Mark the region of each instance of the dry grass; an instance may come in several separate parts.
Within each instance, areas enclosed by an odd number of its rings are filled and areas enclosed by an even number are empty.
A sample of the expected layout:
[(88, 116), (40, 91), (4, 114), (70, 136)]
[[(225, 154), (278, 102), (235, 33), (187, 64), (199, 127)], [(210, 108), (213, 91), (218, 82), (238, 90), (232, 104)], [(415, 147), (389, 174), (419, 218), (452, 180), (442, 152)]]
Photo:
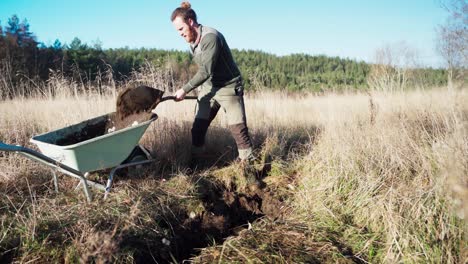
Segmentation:
[(229, 237), (222, 245), (215, 247), (210, 247), (202, 250), (199, 256), (193, 259), (193, 263), (354, 263), (360, 261), (351, 255), (349, 248), (340, 243), (340, 238), (333, 234), (327, 233), (327, 230), (314, 229), (306, 225), (302, 222), (291, 221), (285, 222), (272, 222), (266, 219), (259, 219), (250, 229), (246, 229), (242, 231), (236, 236)]
[[(264, 219), (254, 222), (251, 230), (246, 230), (222, 244), (207, 248), (194, 260), (235, 263), (355, 262), (464, 263), (467, 259), (466, 218), (468, 214), (468, 104), (467, 89), (449, 93), (443, 89), (389, 94), (382, 93), (314, 96), (271, 93), (259, 93), (246, 98), (248, 122), (258, 156), (257, 167), (267, 166), (265, 182), (290, 208), (288, 215), (280, 222)], [(161, 239), (177, 240), (174, 229), (192, 213), (199, 214), (205, 210), (205, 204), (199, 198), (196, 184), (201, 180), (211, 181), (213, 185), (231, 186), (232, 180), (240, 187), (243, 181), (236, 179), (238, 166), (230, 163), (235, 155), (234, 142), (227, 130), (223, 112), (214, 122), (208, 134), (208, 148), (213, 154), (214, 166), (195, 176), (185, 175), (189, 156), (191, 124), (195, 103), (188, 101), (183, 103), (167, 102), (160, 104), (156, 110), (160, 118), (149, 127), (142, 141), (157, 157), (157, 162), (137, 177), (117, 180), (109, 201), (96, 200), (89, 204), (85, 204), (82, 193), (71, 191), (76, 181), (64, 176), (59, 179), (61, 193), (55, 195), (48, 168), (21, 157), (0, 153), (0, 213), (0, 249), (13, 260), (19, 262), (119, 262), (124, 263), (174, 259), (174, 247), (165, 245)], [(32, 147), (28, 141), (32, 135), (58, 128), (113, 111), (115, 98), (88, 95), (77, 98), (64, 96), (56, 99), (27, 99), (0, 102), (0, 141)]]
[(325, 125), (320, 139), (303, 161), (301, 184), (303, 188), (297, 195), (296, 205), (305, 217), (312, 215), (321, 219), (314, 224), (338, 230), (348, 239), (358, 254), (373, 262), (432, 262), (461, 263), (466, 261), (466, 224), (467, 208), (468, 140), (467, 136), (468, 120), (467, 94), (464, 90), (453, 94), (442, 91), (420, 92), (386, 95), (376, 95), (371, 98), (378, 109), (373, 122), (369, 117), (369, 110), (353, 112), (353, 107), (342, 113), (342, 122), (330, 122)]

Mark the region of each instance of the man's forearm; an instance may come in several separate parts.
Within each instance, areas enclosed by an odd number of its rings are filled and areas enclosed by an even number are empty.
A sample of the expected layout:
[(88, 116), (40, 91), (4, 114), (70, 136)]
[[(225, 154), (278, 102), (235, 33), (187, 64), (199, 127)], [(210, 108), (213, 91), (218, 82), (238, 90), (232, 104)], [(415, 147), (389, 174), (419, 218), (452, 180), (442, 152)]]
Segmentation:
[(188, 93), (195, 88), (199, 86), (203, 83), (208, 79), (210, 75), (204, 71), (203, 70), (199, 70), (192, 78), (192, 79), (187, 82), (182, 88), (186, 93)]

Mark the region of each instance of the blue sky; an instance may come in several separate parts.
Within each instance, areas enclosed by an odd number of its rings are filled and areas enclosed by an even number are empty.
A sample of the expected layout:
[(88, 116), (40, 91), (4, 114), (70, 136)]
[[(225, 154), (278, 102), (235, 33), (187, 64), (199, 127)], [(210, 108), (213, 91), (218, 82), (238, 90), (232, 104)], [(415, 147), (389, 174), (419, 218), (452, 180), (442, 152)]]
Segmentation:
[[(197, 13), (199, 22), (217, 29), (224, 34), (231, 48), (260, 50), (279, 55), (284, 55), (293, 53), (320, 54), (367, 61), (372, 61), (376, 50), (386, 45), (394, 45), (403, 41), (417, 52), (423, 65), (441, 67), (440, 58), (435, 51), (436, 27), (444, 22), (448, 15), (438, 4), (439, 0), (330, 0), (326, 1), (310, 0), (269, 1), (255, 0), (218, 1), (212, 0), (191, 0), (192, 7)], [(180, 5), (181, 1), (165, 0), (0, 0), (0, 21), (2, 26), (6, 25), (8, 19), (15, 13), (22, 21), (25, 17), (30, 24), (30, 30), (36, 34), (38, 40), (50, 46), (57, 38), (63, 43), (70, 43), (74, 37), (78, 37), (84, 42), (91, 44), (99, 40), (104, 48), (128, 47), (133, 48), (142, 47), (164, 49), (188, 50), (188, 46), (173, 28), (169, 18), (173, 10)]]

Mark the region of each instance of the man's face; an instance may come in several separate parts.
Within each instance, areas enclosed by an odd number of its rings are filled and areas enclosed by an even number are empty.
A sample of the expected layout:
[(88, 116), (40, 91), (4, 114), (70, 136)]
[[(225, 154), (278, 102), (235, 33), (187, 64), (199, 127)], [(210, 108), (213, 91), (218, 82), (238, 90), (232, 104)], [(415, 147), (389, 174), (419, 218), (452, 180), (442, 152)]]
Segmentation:
[(174, 27), (185, 40), (189, 43), (193, 43), (196, 41), (197, 35), (195, 27), (193, 26), (194, 22), (190, 19), (189, 18), (187, 22), (180, 17), (176, 17), (172, 22)]

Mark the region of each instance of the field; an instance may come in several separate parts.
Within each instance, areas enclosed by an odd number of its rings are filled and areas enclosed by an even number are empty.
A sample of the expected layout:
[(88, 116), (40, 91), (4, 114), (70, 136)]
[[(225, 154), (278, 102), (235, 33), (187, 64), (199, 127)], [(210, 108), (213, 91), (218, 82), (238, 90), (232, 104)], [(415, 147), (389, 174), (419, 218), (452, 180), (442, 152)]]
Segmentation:
[[(156, 162), (146, 167), (129, 171), (117, 177), (109, 198), (104, 201), (99, 191), (93, 190), (96, 199), (88, 204), (81, 190), (75, 191), (76, 179), (59, 175), (59, 193), (55, 193), (50, 168), (13, 153), (0, 152), (0, 262), (37, 263), (120, 263), (181, 262), (186, 259), (198, 263), (466, 263), (468, 259), (467, 233), (468, 195), (468, 90), (437, 89), (387, 93), (383, 92), (314, 95), (259, 92), (245, 96), (249, 129), (254, 141), (257, 159), (255, 165), (267, 187), (261, 194), (250, 194), (240, 173), (240, 165), (234, 161), (236, 151), (222, 112), (216, 118), (207, 135), (207, 149), (210, 154), (204, 168), (193, 173), (187, 169), (190, 157), (190, 130), (195, 108), (194, 101), (161, 103), (154, 111), (160, 116), (145, 133), (142, 142), (156, 158)], [(0, 141), (34, 148), (28, 140), (34, 135), (76, 123), (115, 110), (115, 96), (89, 95), (43, 97), (0, 101)], [(106, 171), (90, 175), (97, 181), (106, 181)]]

